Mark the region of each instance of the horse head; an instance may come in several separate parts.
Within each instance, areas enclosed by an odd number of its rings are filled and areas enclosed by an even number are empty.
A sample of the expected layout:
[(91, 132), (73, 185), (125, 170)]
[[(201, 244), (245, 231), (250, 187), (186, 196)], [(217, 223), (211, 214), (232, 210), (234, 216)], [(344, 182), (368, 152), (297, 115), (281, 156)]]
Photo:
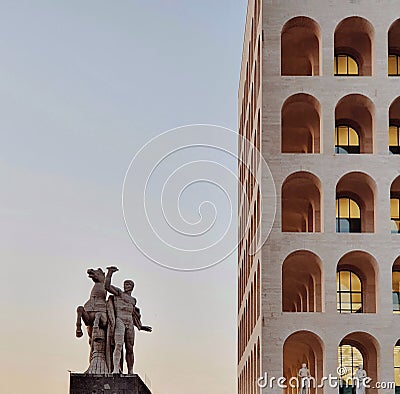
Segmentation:
[(87, 272), (88, 276), (96, 283), (104, 283), (105, 279), (105, 275), (104, 271), (100, 268), (95, 269), (88, 269)]

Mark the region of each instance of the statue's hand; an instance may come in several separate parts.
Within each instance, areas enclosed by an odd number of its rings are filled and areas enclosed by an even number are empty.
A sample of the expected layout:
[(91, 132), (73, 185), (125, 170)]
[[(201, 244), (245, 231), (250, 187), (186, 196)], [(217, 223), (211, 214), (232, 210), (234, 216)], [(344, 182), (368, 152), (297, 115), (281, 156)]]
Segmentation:
[(108, 271), (113, 273), (118, 271), (120, 270), (116, 267), (114, 266), (111, 266), (107, 267), (107, 269)]
[(152, 327), (148, 326), (141, 326), (141, 331), (152, 332)]

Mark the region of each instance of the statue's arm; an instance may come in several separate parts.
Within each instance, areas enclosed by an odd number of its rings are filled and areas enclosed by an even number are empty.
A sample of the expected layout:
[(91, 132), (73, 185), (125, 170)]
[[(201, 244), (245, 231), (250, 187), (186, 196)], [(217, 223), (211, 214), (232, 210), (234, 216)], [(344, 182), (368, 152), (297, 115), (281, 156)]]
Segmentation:
[(112, 294), (119, 296), (121, 293), (121, 289), (118, 288), (118, 287), (111, 285), (111, 279), (114, 272), (118, 271), (118, 268), (111, 266), (113, 267), (107, 267), (108, 272), (107, 273), (105, 280), (105, 290), (106, 290)]
[(140, 309), (135, 306), (134, 305), (133, 316), (132, 315), (134, 324), (138, 329), (140, 331), (152, 332), (152, 327), (142, 325), (141, 320), (141, 316)]

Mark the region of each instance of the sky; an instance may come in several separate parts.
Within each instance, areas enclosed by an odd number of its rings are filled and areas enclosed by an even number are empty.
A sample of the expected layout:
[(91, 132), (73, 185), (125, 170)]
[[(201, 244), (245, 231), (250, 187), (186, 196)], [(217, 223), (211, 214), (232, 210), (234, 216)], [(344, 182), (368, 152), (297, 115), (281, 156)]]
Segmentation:
[[(198, 149), (180, 152), (175, 160), (165, 161), (165, 169), (156, 173), (144, 197), (151, 216), (143, 216), (143, 204), (133, 204), (130, 195), (126, 198), (129, 228), (134, 233), (132, 241), (125, 225), (121, 203), (123, 183), (129, 164), (145, 143), (153, 139), (151, 155), (144, 156), (156, 162), (165, 155), (161, 133), (187, 124), (211, 124), (237, 130), (237, 95), (246, 7), (246, 0), (180, 1), (176, 0), (62, 1), (0, 0), (0, 166), (1, 270), (0, 305), (3, 315), (0, 340), (0, 393), (18, 394), (29, 391), (44, 394), (68, 393), (68, 371), (84, 372), (88, 365), (87, 335), (79, 339), (74, 336), (76, 307), (87, 301), (92, 284), (86, 273), (86, 269), (116, 265), (121, 270), (114, 275), (113, 283), (121, 287), (124, 279), (131, 278), (136, 282), (134, 293), (142, 312), (143, 323), (153, 326), (153, 333), (137, 333), (135, 349), (135, 370), (151, 387), (153, 394), (211, 394), (234, 393), (236, 389), (236, 253), (232, 253), (212, 268), (187, 272), (162, 267), (153, 260), (173, 268), (184, 268), (181, 251), (173, 245), (177, 238), (169, 238), (176, 252), (164, 257), (160, 244), (148, 231), (147, 219), (161, 226), (164, 218), (159, 206), (161, 188), (171, 174), (176, 175), (169, 184), (174, 189), (161, 204), (169, 220), (180, 220), (176, 227), (189, 223), (196, 231), (213, 227), (204, 240), (217, 243), (224, 227), (236, 228), (236, 191), (230, 174), (222, 188), (212, 188), (212, 183), (195, 183), (193, 188), (182, 189), (182, 183), (224, 174), (209, 165), (215, 161), (231, 173), (236, 171), (236, 161), (216, 150)], [(232, 148), (233, 135), (223, 142), (220, 128), (202, 130), (194, 127), (184, 134), (216, 146), (226, 143)], [(142, 160), (126, 177), (129, 192), (143, 194), (142, 183), (135, 189), (136, 182), (145, 172)], [(191, 269), (214, 264), (216, 255), (205, 252), (200, 257), (186, 259), (195, 262)], [(138, 237), (155, 247), (145, 255), (134, 244)], [(203, 159), (208, 164), (187, 168), (185, 173), (174, 174), (186, 162), (201, 164)], [(193, 239), (179, 245), (190, 251), (200, 246)], [(228, 237), (231, 244), (235, 238), (230, 230)], [(182, 265), (174, 267), (174, 257)], [(198, 220), (205, 226), (196, 227)]]

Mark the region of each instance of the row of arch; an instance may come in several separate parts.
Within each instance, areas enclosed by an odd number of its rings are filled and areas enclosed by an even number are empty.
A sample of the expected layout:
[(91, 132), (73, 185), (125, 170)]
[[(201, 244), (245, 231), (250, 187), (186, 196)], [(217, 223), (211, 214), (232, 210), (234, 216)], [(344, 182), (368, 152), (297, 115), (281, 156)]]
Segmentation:
[[(352, 379), (358, 366), (362, 365), (374, 383), (378, 381), (378, 370), (380, 350), (378, 342), (371, 334), (364, 332), (352, 332), (345, 336), (338, 345), (337, 352), (338, 355), (337, 360), (338, 371), (344, 371), (340, 378), (344, 381), (354, 385)], [(310, 331), (303, 331), (295, 332), (286, 339), (283, 348), (283, 375), (288, 382), (291, 377), (296, 377), (300, 368), (302, 363), (306, 363), (310, 371), (311, 376), (316, 379), (316, 382), (320, 382), (325, 373), (324, 368), (324, 343), (318, 335)], [(396, 390), (400, 385), (400, 356), (400, 340), (393, 344), (393, 364), (394, 368), (393, 373)], [(297, 393), (296, 389), (288, 388), (285, 392), (292, 394)], [(310, 392), (315, 394), (315, 388), (311, 385)], [(376, 392), (376, 389), (370, 388), (371, 392)]]
[[(373, 382), (378, 382), (378, 370), (380, 350), (378, 341), (369, 333), (360, 331), (347, 334), (339, 343), (337, 347), (337, 361), (338, 371), (343, 371), (340, 377), (343, 381), (354, 385), (352, 379), (358, 366), (362, 365)], [(324, 370), (324, 358), (325, 346), (321, 338), (314, 332), (303, 330), (291, 334), (285, 341), (283, 347), (283, 375), (288, 383), (292, 377), (296, 377), (302, 364), (305, 363), (310, 371), (311, 376), (319, 383), (326, 374)], [(260, 364), (260, 343), (258, 338), (238, 378), (239, 393), (247, 389), (251, 392), (258, 392), (257, 381), (261, 375)], [(400, 339), (393, 346), (393, 373), (396, 390), (400, 385)], [(288, 394), (296, 394), (298, 389), (289, 387), (284, 391)], [(310, 390), (311, 394), (315, 393), (315, 388), (311, 385)], [(372, 389), (373, 393), (377, 389)]]
[[(258, 260), (257, 264), (257, 268), (254, 272), (252, 278), (250, 278), (251, 284), (249, 284), (249, 290), (246, 294), (246, 298), (243, 302), (243, 313), (239, 316), (238, 333), (238, 360), (240, 360), (244, 352), (248, 342), (253, 332), (261, 313), (261, 287), (260, 264)], [(246, 283), (243, 279), (243, 283)], [(238, 305), (241, 305), (240, 301)]]
[[(251, 23), (248, 46), (248, 57), (246, 68), (244, 87), (244, 94), (241, 107), (241, 113), (239, 125), (240, 134), (249, 141), (253, 141), (255, 146), (260, 150), (261, 136), (261, 114), (257, 105), (261, 83), (261, 36), (257, 33), (261, 12), (261, 0), (255, 0), (254, 5), (254, 12)], [(247, 242), (243, 236), (239, 246), (239, 251), (246, 250), (240, 263), (239, 272), (238, 306), (239, 312), (243, 304), (243, 312), (239, 314), (238, 333), (238, 363), (241, 359), (244, 351), (247, 346), (261, 312), (261, 298), (260, 289), (261, 285), (260, 268), (260, 262), (257, 260), (257, 268), (251, 277), (251, 270), (253, 266), (253, 256), (247, 253)], [(257, 338), (238, 375), (238, 393), (257, 392), (258, 388), (256, 382), (261, 373), (260, 338)], [(252, 155), (240, 142), (239, 147), (243, 159), (239, 168), (239, 178), (250, 196), (250, 190), (255, 190), (255, 178), (246, 168), (245, 163), (252, 163), (252, 169), (256, 164), (256, 155)], [(249, 229), (250, 237), (250, 244), (258, 221), (253, 219), (259, 217), (259, 203), (253, 205), (253, 211), (251, 215)], [(244, 212), (247, 204), (240, 200), (241, 211), (240, 218), (240, 232), (244, 233), (247, 226), (248, 212)], [(249, 282), (249, 291), (246, 293), (246, 287)], [(240, 199), (246, 199), (246, 195), (241, 195)], [(258, 201), (261, 193), (258, 191)]]
[[(342, 313), (377, 313), (378, 274), (378, 264), (374, 257), (365, 251), (356, 250), (345, 254), (338, 262), (336, 273), (337, 312)], [(306, 250), (299, 250), (290, 254), (285, 260), (282, 266), (282, 312), (323, 312), (323, 279), (321, 259), (313, 252)], [(400, 314), (400, 257), (398, 257), (392, 265), (392, 276), (393, 314)]]
[[(309, 17), (299, 16), (288, 21), (284, 26), (281, 32), (281, 76), (317, 76), (321, 74), (320, 58), (321, 50), (321, 29), (318, 23)], [(334, 35), (334, 49), (335, 53), (334, 70), (334, 75), (350, 75), (371, 76), (373, 69), (373, 53), (374, 29), (371, 23), (363, 17), (353, 16), (343, 20), (337, 25)], [(388, 75), (400, 75), (400, 18), (390, 26), (388, 33)]]
[[(321, 201), (322, 189), (321, 182), (317, 176), (309, 172), (299, 171), (288, 176), (283, 183), (281, 192), (282, 206), (282, 232), (322, 232), (322, 205)], [(361, 172), (351, 172), (342, 176), (336, 185), (336, 232), (348, 233), (352, 232), (359, 233), (370, 233), (375, 231), (375, 198), (377, 187), (371, 176)], [(400, 233), (400, 175), (392, 183), (390, 189), (390, 213), (391, 233)]]
[(254, 343), (252, 351), (249, 354), (248, 358), (245, 363), (238, 378), (238, 385), (239, 393), (259, 393), (259, 388), (257, 384), (257, 381), (261, 374), (261, 367), (260, 340), (261, 339), (257, 338), (257, 342)]
[[(320, 153), (321, 129), (321, 106), (318, 100), (309, 94), (301, 93), (288, 97), (281, 108), (281, 153)], [(336, 154), (350, 154), (361, 153), (372, 154), (373, 152), (375, 106), (369, 98), (360, 94), (351, 94), (339, 99), (335, 109), (335, 138), (334, 142)], [(388, 140), (389, 153), (400, 154), (400, 97), (397, 97), (390, 106), (388, 114), (389, 121)]]

